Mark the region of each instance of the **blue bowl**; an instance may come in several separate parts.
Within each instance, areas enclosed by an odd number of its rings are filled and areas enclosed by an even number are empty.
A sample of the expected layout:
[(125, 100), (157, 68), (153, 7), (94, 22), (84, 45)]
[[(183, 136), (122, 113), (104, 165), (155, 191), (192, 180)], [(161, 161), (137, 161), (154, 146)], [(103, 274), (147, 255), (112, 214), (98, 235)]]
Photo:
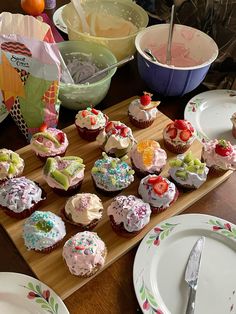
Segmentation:
[[(166, 44), (168, 36), (169, 24), (159, 24), (147, 28), (136, 35), (135, 43), (137, 51), (138, 69), (140, 75), (150, 89), (165, 96), (181, 96), (195, 89), (204, 79), (212, 62), (218, 57), (218, 48), (213, 39), (206, 34), (194, 28), (183, 25), (175, 24), (174, 29), (172, 47), (173, 64), (169, 65), (165, 64), (166, 48)], [(149, 57), (142, 51), (146, 48), (150, 48), (152, 52), (160, 61), (155, 62), (149, 59)]]

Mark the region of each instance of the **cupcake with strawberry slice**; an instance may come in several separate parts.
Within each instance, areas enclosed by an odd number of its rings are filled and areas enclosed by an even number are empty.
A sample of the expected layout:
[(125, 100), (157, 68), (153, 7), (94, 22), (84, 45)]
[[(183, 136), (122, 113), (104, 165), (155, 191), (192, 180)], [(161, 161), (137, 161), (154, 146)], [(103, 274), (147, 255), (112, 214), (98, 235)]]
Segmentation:
[(119, 121), (109, 121), (106, 125), (106, 127), (101, 131), (100, 132), (96, 139), (97, 142), (100, 146), (103, 151), (108, 155), (112, 157), (121, 157), (128, 153), (131, 149), (136, 141), (135, 140), (132, 133), (132, 130), (123, 123)]
[(152, 94), (145, 92), (144, 93), (141, 97), (134, 100), (130, 103), (128, 110), (128, 115), (131, 123), (138, 128), (142, 128), (141, 129), (149, 127), (153, 123), (156, 118), (158, 111), (157, 107), (160, 103), (160, 101), (152, 101)]
[(170, 123), (164, 128), (163, 133), (164, 144), (166, 148), (170, 151), (174, 153), (180, 154), (185, 152), (188, 150), (195, 139), (195, 131), (191, 123), (186, 120), (174, 120), (176, 121)]
[(46, 124), (44, 123), (43, 123), (40, 128), (40, 132), (34, 134), (31, 139), (30, 144), (31, 148), (40, 159), (44, 161), (49, 157), (64, 156), (67, 149), (69, 143), (68, 142), (67, 135), (62, 131), (58, 129), (54, 128), (48, 128)]
[(202, 159), (206, 164), (209, 169), (209, 173), (213, 175), (219, 176), (224, 174), (226, 171), (231, 170), (235, 170), (236, 168), (236, 148), (228, 141), (223, 139), (219, 140), (215, 139), (216, 140), (211, 140), (203, 144), (202, 155)]
[(179, 193), (174, 183), (170, 182), (168, 179), (161, 176), (153, 175), (148, 175), (141, 180), (139, 185), (138, 192), (144, 202), (149, 203), (151, 207), (152, 213), (156, 213), (160, 212), (164, 210), (170, 206), (177, 200)]
[(93, 108), (89, 108), (82, 110), (78, 112), (75, 118), (75, 124), (79, 134), (82, 138), (88, 141), (94, 141), (99, 133), (105, 126), (108, 120), (108, 117), (99, 110)]

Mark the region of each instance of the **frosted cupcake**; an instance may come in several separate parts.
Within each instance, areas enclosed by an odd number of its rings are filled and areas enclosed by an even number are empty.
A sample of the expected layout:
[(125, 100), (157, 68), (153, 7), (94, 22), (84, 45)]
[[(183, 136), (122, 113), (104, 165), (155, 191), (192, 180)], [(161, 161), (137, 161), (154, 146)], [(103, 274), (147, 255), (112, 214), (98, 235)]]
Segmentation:
[(69, 239), (64, 245), (62, 254), (65, 261), (70, 271), (73, 275), (86, 278), (92, 276), (104, 266), (107, 253), (106, 245), (99, 237), (96, 233), (88, 231), (78, 233)]
[(190, 147), (195, 139), (195, 133), (194, 129), (190, 123), (191, 122), (189, 122), (185, 120), (174, 120), (176, 121), (170, 123), (164, 128), (163, 133), (163, 138), (165, 147), (170, 151), (177, 154), (186, 152)]
[(62, 131), (55, 128), (49, 128), (44, 124), (40, 127), (40, 132), (34, 134), (31, 139), (30, 144), (30, 145), (32, 149), (39, 158), (45, 162), (48, 157), (63, 156), (64, 156), (68, 146), (68, 140), (66, 134)]
[(234, 137), (235, 139), (236, 137), (236, 112), (231, 116), (232, 128), (232, 134)]
[(139, 185), (138, 192), (141, 197), (145, 202), (149, 203), (151, 207), (152, 213), (156, 213), (160, 212), (164, 210), (173, 204), (177, 199), (179, 194), (177, 189), (174, 183), (170, 182), (168, 179), (161, 176), (152, 175), (148, 175), (141, 180)]
[(202, 159), (206, 164), (209, 169), (209, 173), (210, 173), (217, 176), (223, 175), (226, 171), (231, 170), (235, 170), (236, 168), (236, 148), (229, 141), (223, 140), (224, 139), (220, 140), (214, 139), (216, 140), (211, 140), (203, 144), (202, 155)]
[(158, 111), (156, 107), (160, 104), (160, 101), (152, 101), (152, 94), (144, 92), (144, 95), (143, 95), (139, 98), (132, 101), (129, 106), (128, 111), (128, 115), (131, 123), (138, 128), (145, 128), (149, 127), (153, 123), (156, 118)]
[(0, 190), (0, 206), (8, 216), (19, 219), (25, 218), (29, 216), (41, 205), (42, 201), (46, 199), (46, 194), (44, 190), (35, 182), (28, 179), (24, 177), (17, 178), (13, 178), (6, 181), (2, 183)]
[(54, 249), (59, 246), (59, 245), (66, 234), (65, 225), (61, 218), (53, 213), (48, 211), (47, 212), (43, 211), (36, 211), (26, 220), (23, 226), (23, 237), (25, 245), (28, 250), (33, 250), (38, 252), (47, 253), (51, 252)]
[(125, 161), (118, 158), (114, 158), (110, 157), (103, 153), (103, 158), (95, 161), (94, 165), (91, 171), (92, 178), (96, 189), (99, 192), (110, 195), (121, 191), (129, 186), (134, 180), (134, 171), (130, 167)]
[(143, 200), (132, 195), (126, 196), (121, 195), (114, 198), (107, 210), (108, 215), (113, 229), (116, 233), (122, 236), (128, 237), (133, 236), (137, 234), (149, 223), (150, 219), (151, 212), (150, 205), (144, 202)]
[(81, 186), (82, 182), (84, 178), (84, 169), (85, 167), (81, 158), (76, 156), (72, 156), (60, 157), (58, 156), (54, 158), (48, 158), (43, 168), (43, 176), (48, 185), (57, 193), (63, 195), (72, 195), (78, 192)]
[(62, 212), (67, 222), (78, 226), (81, 231), (86, 230), (92, 230), (98, 223), (102, 219), (103, 207), (101, 200), (97, 195), (89, 193), (78, 193), (68, 199)]
[(16, 153), (11, 150), (10, 150), (3, 148), (4, 149), (0, 149), (0, 183), (9, 179), (20, 176), (23, 172), (24, 168), (24, 160)]
[(109, 121), (106, 126), (99, 134), (96, 139), (97, 143), (99, 144), (103, 151), (107, 153), (109, 156), (114, 157), (121, 157), (128, 153), (131, 149), (135, 142), (131, 129), (124, 124), (119, 121)]
[(159, 143), (153, 140), (142, 140), (136, 145), (132, 148), (130, 155), (131, 160), (133, 169), (135, 170), (135, 173), (141, 177), (143, 177), (149, 174), (154, 174), (158, 175), (162, 170), (166, 164), (167, 156), (166, 152), (160, 147)]
[(87, 108), (87, 109), (79, 111), (76, 116), (75, 119), (75, 124), (77, 128), (78, 132), (81, 137), (82, 138), (89, 141), (94, 141), (99, 133), (105, 126), (107, 122), (108, 119), (106, 115), (101, 112), (101, 111), (94, 108)]
[(209, 170), (206, 166), (206, 164), (201, 162), (199, 159), (194, 157), (190, 151), (188, 154), (184, 155), (178, 155), (176, 159), (170, 160), (169, 165), (170, 163), (170, 167), (169, 172), (171, 178), (174, 182), (176, 185), (188, 190), (191, 189), (198, 189), (207, 179), (207, 175), (209, 171)]

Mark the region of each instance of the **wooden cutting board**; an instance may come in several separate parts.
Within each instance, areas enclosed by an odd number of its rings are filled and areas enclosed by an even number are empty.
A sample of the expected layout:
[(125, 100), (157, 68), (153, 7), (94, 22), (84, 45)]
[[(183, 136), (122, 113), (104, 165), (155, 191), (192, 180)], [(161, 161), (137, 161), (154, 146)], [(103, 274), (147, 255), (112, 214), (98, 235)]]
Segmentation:
[[(9, 217), (0, 211), (0, 219), (1, 223), (13, 241), (19, 251), (38, 278), (54, 290), (62, 299), (66, 298), (94, 277), (83, 279), (71, 275), (62, 257), (62, 245), (54, 251), (49, 254), (35, 253), (37, 252), (27, 250), (24, 244), (22, 236), (22, 227), (24, 220), (19, 221)], [(229, 172), (218, 178), (209, 177), (205, 183), (197, 190), (180, 194), (178, 200), (170, 208), (159, 214), (153, 215), (150, 222), (140, 234), (130, 239), (120, 237), (113, 232), (107, 217), (106, 210), (111, 201), (110, 197), (98, 195), (102, 200), (104, 207), (104, 212), (103, 219), (93, 231), (96, 231), (106, 244), (108, 251), (108, 255), (103, 270), (136, 245), (143, 238), (145, 234), (157, 224), (166, 219), (183, 211), (188, 207), (224, 181), (230, 176), (231, 171), (227, 171)], [(101, 151), (96, 142), (87, 142), (81, 139), (78, 134), (75, 126), (72, 125), (64, 129), (68, 137), (69, 141), (69, 146), (66, 155), (76, 155), (83, 158), (85, 166), (85, 178), (80, 192), (87, 192), (96, 193), (92, 183), (90, 172), (94, 163), (101, 155)], [(25, 166), (24, 175), (28, 178), (39, 182), (47, 192), (47, 199), (40, 209), (54, 212), (59, 215), (64, 205), (67, 198), (58, 196), (50, 188), (44, 181), (42, 177), (42, 168), (43, 164), (34, 154), (28, 145), (17, 151), (25, 161)], [(130, 124), (128, 119), (127, 112), (128, 106), (132, 99), (138, 97), (133, 97), (103, 111), (105, 112), (111, 120), (120, 120), (132, 128), (134, 136), (136, 140), (147, 139), (153, 139), (158, 141), (163, 148), (162, 132), (163, 128), (171, 121), (168, 117), (159, 112), (157, 118), (151, 127), (144, 129), (137, 129)], [(140, 180), (136, 177), (134, 182), (122, 193), (126, 195), (132, 194), (137, 195), (137, 190)], [(195, 140), (191, 147), (192, 152), (196, 157), (200, 157), (201, 151), (201, 143)], [(77, 233), (76, 226), (66, 224), (67, 234), (63, 243), (71, 236)], [(168, 164), (162, 173), (162, 175), (167, 175)], [(174, 154), (167, 152), (169, 159), (174, 157)]]

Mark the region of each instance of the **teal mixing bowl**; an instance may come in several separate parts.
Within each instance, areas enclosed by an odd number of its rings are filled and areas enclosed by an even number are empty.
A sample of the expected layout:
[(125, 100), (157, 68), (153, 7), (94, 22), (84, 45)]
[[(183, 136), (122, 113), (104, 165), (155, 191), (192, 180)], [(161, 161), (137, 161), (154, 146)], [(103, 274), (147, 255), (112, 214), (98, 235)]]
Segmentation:
[[(108, 73), (97, 81), (92, 83), (80, 84), (67, 84), (60, 82), (59, 94), (59, 98), (61, 102), (62, 106), (66, 107), (70, 109), (77, 110), (83, 109), (91, 105), (94, 106), (100, 103), (105, 97), (109, 89), (112, 77), (115, 73), (117, 68), (114, 68), (107, 72)], [(96, 43), (83, 41), (67, 41), (59, 43), (57, 45), (66, 64), (73, 58), (77, 58), (81, 61), (87, 62), (88, 60), (96, 65), (97, 68), (102, 69), (117, 62), (116, 58), (110, 50), (103, 46)]]

